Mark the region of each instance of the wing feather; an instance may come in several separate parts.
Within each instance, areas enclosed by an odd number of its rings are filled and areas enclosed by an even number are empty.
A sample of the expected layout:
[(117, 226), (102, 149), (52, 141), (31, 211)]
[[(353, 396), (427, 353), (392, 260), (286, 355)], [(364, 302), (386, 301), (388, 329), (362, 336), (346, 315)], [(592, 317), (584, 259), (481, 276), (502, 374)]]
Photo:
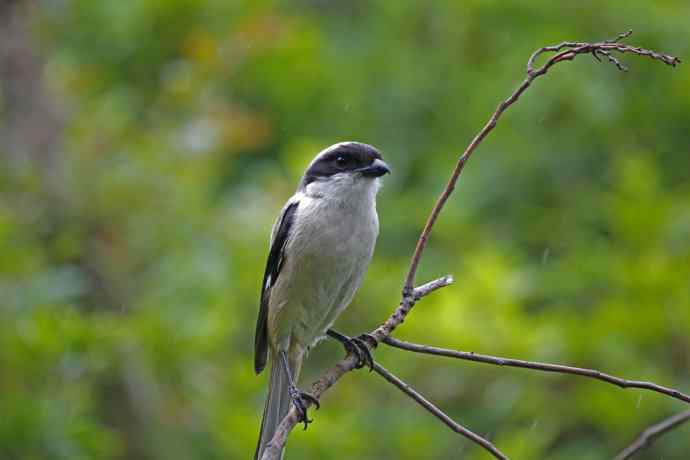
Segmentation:
[(270, 295), (270, 289), (275, 285), (285, 260), (285, 248), (299, 203), (297, 200), (288, 204), (284, 209), (274, 228), (271, 245), (265, 270), (262, 286), (260, 301), (260, 307), (256, 325), (255, 342), (255, 355), (254, 364), (256, 374), (260, 373), (266, 365), (268, 352), (268, 340), (267, 329), (268, 307)]

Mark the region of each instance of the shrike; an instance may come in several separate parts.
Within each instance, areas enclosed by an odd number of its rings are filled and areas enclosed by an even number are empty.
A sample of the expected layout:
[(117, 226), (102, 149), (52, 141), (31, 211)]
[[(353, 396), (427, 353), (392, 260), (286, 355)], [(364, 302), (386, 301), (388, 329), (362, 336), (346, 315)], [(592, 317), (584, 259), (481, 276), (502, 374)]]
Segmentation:
[(293, 403), (306, 427), (308, 422), (305, 399), (319, 404), (312, 396), (299, 390), (296, 385), (303, 360), (311, 347), (327, 335), (341, 341), (349, 351), (358, 354), (362, 366), (368, 352), (361, 344), (330, 329), (339, 314), (348, 306), (361, 283), (372, 256), (379, 230), (376, 201), (381, 176), (391, 171), (373, 146), (356, 142), (340, 142), (320, 152), (310, 164), (301, 180), (297, 191), (287, 202), (273, 227), (268, 258), (263, 280), (255, 339), (255, 370), (258, 375), (264, 368), (270, 353), (271, 371), (269, 387), (255, 459), (259, 459), (280, 423)]

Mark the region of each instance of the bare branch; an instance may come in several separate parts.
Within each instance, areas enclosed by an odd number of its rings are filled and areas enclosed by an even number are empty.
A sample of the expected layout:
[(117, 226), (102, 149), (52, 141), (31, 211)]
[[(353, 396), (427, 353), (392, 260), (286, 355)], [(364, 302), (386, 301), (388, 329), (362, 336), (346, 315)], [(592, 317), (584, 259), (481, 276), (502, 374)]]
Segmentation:
[(439, 419), (452, 430), (471, 440), (491, 453), (495, 458), (503, 460), (508, 460), (508, 457), (496, 448), (491, 442), (459, 424), (453, 420), (440, 409), (409, 385), (377, 363), (374, 363), (374, 371), (409, 396), (425, 409)]
[[(411, 288), (414, 284), (418, 266), (434, 225), (446, 202), (452, 193), (466, 163), (474, 151), (488, 134), (494, 129), (498, 120), (505, 110), (518, 100), (521, 95), (532, 83), (538, 77), (545, 74), (551, 67), (559, 62), (572, 60), (579, 54), (602, 54), (622, 71), (626, 69), (616, 58), (610, 55), (611, 50), (621, 53), (631, 53), (652, 58), (671, 66), (679, 64), (680, 60), (676, 57), (637, 47), (622, 44), (617, 42), (631, 35), (633, 31), (628, 31), (611, 40), (592, 44), (580, 42), (564, 42), (558, 45), (543, 47), (533, 53), (528, 62), (526, 78), (512, 94), (500, 104), (489, 120), (467, 147), (464, 152), (459, 158), (448, 182), (433, 208), (417, 243), (405, 281), (403, 291), (403, 298), (410, 292)], [(534, 62), (539, 55), (548, 52), (554, 52), (558, 53), (547, 61), (542, 67), (535, 69)]]
[[(613, 64), (620, 70), (627, 71), (627, 68), (618, 61), (615, 57), (611, 56), (610, 51), (614, 51), (622, 53), (631, 53), (652, 58), (674, 67), (682, 61), (676, 57), (637, 47), (626, 45), (619, 43), (622, 39), (629, 37), (632, 33), (632, 30), (621, 34), (614, 39), (606, 40), (602, 42), (593, 44), (581, 42), (563, 42), (557, 45), (543, 47), (533, 53), (528, 61), (527, 70), (527, 75), (542, 75), (554, 64), (563, 60), (572, 60), (576, 55), (592, 53), (596, 58), (598, 54), (606, 55)], [(534, 62), (539, 55), (546, 53), (557, 53), (563, 50), (568, 50), (553, 57), (539, 69), (534, 69)]]
[[(369, 334), (367, 344), (370, 350), (374, 348), (391, 334), (405, 319), (418, 300), (425, 295), (440, 287), (446, 286), (452, 282), (452, 278), (448, 277), (437, 280), (433, 286), (425, 285), (415, 289), (413, 288), (419, 264), (434, 225), (454, 189), (467, 161), (482, 141), (495, 127), (503, 112), (518, 100), (535, 79), (544, 74), (554, 65), (560, 62), (573, 60), (578, 54), (600, 54), (606, 56), (609, 61), (620, 64), (615, 58), (611, 59), (610, 52), (615, 51), (621, 53), (631, 53), (652, 58), (673, 66), (681, 62), (678, 58), (646, 49), (621, 44), (617, 42), (629, 36), (630, 32), (620, 35), (615, 39), (593, 44), (574, 42), (565, 42), (559, 45), (538, 49), (529, 59), (526, 78), (508, 98), (501, 102), (488, 121), (473, 139), (458, 159), (445, 188), (439, 196), (429, 216), (417, 242), (404, 283), (401, 301), (399, 305), (383, 324)], [(298, 418), (296, 410), (292, 407), (277, 429), (273, 438), (264, 451), (262, 460), (277, 460), (290, 432), (297, 422)], [(355, 356), (349, 355), (325, 373), (312, 386), (312, 393), (317, 399), (343, 375), (356, 368), (357, 360)], [(557, 52), (542, 67), (534, 69), (533, 65), (537, 56), (547, 52)], [(622, 64), (617, 66), (620, 70)], [(425, 286), (430, 290), (425, 291)]]
[(614, 460), (625, 460), (630, 458), (637, 453), (646, 448), (657, 438), (690, 420), (690, 409), (670, 417), (656, 424), (649, 427), (639, 434), (635, 441), (619, 453)]
[(609, 383), (622, 388), (635, 388), (653, 391), (690, 403), (690, 396), (677, 390), (649, 382), (624, 379), (592, 369), (574, 367), (570, 366), (491, 356), (469, 352), (459, 351), (412, 343), (396, 339), (392, 337), (388, 337), (382, 341), (387, 345), (404, 350), (420, 353), (448, 357), (501, 366), (514, 367), (557, 373), (577, 375), (591, 378)]

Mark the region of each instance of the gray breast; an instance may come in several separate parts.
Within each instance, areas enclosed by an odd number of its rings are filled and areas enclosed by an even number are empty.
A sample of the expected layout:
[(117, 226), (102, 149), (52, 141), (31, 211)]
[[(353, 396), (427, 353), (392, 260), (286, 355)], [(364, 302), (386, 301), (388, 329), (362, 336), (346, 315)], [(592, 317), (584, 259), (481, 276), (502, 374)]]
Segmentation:
[[(308, 347), (321, 337), (351, 300), (361, 283), (372, 256), (378, 232), (378, 220), (374, 205), (356, 207), (342, 206), (322, 200), (312, 200), (299, 210), (304, 213), (298, 220), (299, 224), (289, 252), (295, 255), (290, 268), (293, 277), (286, 307), (293, 310), (295, 338)], [(318, 225), (326, 221), (329, 225)]]

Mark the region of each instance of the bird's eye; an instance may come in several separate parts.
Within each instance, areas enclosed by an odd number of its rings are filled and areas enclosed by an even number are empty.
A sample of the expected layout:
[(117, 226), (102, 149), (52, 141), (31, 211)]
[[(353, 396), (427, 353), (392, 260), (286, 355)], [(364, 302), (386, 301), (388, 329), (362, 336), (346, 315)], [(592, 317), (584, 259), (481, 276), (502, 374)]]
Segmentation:
[(346, 166), (348, 162), (347, 158), (343, 156), (338, 156), (335, 161), (337, 166), (342, 167)]

